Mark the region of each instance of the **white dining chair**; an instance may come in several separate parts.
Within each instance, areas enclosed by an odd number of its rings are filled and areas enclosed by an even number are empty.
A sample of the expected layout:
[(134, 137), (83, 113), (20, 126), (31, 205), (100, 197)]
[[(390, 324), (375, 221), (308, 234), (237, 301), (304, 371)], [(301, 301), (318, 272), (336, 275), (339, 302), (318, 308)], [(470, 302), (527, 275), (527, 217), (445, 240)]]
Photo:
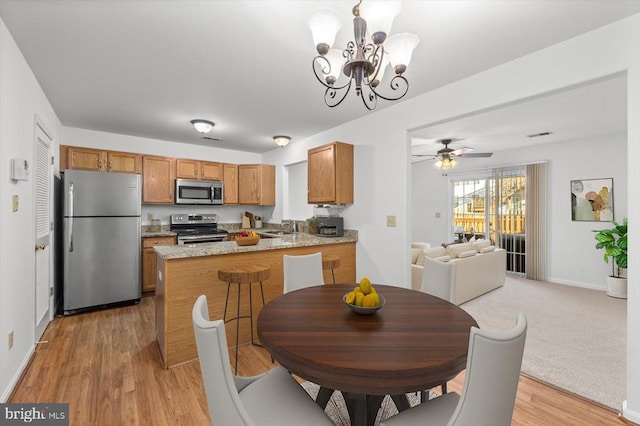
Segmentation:
[(249, 377), (234, 376), (231, 372), (224, 322), (220, 320), (210, 321), (206, 295), (200, 295), (193, 306), (192, 317), (200, 365), (211, 421), (214, 425), (268, 425), (272, 426), (327, 425), (334, 424), (309, 395), (284, 368), (278, 366), (261, 375)]
[(524, 314), (518, 313), (515, 328), (507, 331), (487, 331), (472, 327), (469, 342), (469, 350), (462, 394), (448, 393), (422, 403), (415, 407), (404, 411), (380, 423), (380, 426), (444, 425), (451, 426), (507, 426), (511, 424), (523, 354), (527, 327), (527, 321)]
[(292, 256), (293, 255), (283, 255), (284, 283), (283, 293), (307, 287), (324, 284), (322, 264), (322, 252), (312, 254)]

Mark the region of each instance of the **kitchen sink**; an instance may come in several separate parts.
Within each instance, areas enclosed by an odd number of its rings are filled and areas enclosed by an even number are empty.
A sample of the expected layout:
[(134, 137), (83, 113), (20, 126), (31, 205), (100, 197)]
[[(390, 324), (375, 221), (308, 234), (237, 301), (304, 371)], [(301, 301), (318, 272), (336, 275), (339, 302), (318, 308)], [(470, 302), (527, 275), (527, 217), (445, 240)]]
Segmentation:
[(277, 230), (275, 231), (261, 232), (258, 234), (262, 237), (272, 238), (277, 237), (284, 235), (289, 235), (294, 233), (290, 231), (283, 231)]

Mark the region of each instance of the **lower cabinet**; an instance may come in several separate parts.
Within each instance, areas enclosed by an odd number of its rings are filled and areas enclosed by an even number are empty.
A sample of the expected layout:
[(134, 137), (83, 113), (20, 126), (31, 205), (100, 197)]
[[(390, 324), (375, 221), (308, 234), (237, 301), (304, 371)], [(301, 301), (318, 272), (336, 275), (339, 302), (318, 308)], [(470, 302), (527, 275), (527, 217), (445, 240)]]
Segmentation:
[(157, 277), (156, 273), (157, 265), (156, 253), (153, 249), (154, 246), (167, 245), (176, 245), (176, 240), (174, 236), (169, 236), (167, 237), (146, 237), (142, 238), (142, 293), (153, 291), (155, 290), (157, 282)]

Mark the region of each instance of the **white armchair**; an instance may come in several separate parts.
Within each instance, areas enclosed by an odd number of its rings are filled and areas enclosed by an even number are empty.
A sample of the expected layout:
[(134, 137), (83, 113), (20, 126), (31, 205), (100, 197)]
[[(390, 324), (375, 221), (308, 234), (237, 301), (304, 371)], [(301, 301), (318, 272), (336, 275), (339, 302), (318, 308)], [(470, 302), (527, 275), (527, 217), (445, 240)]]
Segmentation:
[(451, 426), (510, 426), (512, 419), (527, 330), (527, 321), (524, 314), (518, 313), (515, 328), (502, 332), (494, 332), (481, 330), (475, 327), (471, 328), (465, 378), (462, 394), (448, 393), (424, 402), (417, 406), (404, 411), (380, 423), (380, 426), (446, 425)]
[(324, 412), (286, 370), (279, 366), (262, 375), (250, 377), (241, 377), (233, 375), (231, 371), (224, 324), (223, 320), (209, 321), (207, 299), (205, 295), (200, 295), (193, 306), (192, 317), (199, 359), (211, 421), (214, 425), (269, 425), (273, 426), (322, 425), (333, 426), (333, 422), (326, 416)]

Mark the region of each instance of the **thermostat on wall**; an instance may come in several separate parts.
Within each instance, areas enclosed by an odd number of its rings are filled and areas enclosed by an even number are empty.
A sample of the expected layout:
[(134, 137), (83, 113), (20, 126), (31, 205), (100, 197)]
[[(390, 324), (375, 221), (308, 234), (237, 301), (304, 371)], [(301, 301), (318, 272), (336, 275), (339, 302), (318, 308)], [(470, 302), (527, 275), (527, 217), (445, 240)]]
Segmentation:
[(11, 161), (11, 179), (16, 180), (21, 180), (25, 181), (28, 180), (29, 174), (29, 165), (27, 160), (22, 158), (12, 158)]

